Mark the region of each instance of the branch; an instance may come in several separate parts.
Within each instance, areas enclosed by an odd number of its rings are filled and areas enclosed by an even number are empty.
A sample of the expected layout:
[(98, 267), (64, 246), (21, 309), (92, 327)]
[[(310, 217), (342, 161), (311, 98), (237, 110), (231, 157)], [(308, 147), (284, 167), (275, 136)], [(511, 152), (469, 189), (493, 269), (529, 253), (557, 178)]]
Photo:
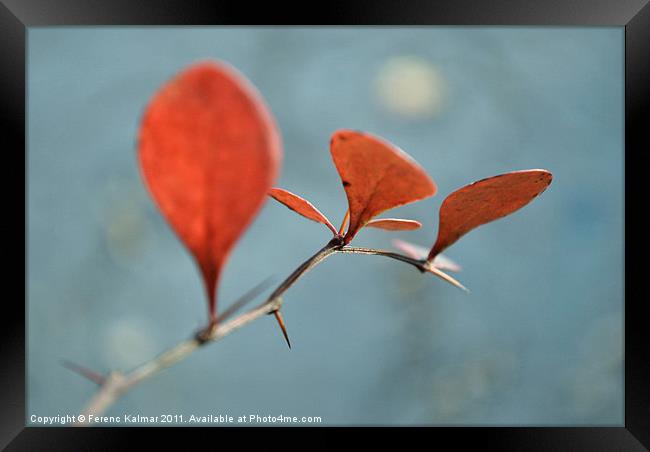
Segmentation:
[(422, 272), (428, 271), (428, 266), (426, 261), (417, 260), (407, 256), (388, 251), (376, 249), (355, 247), (345, 247), (339, 250), (341, 253), (358, 254), (377, 255), (386, 257), (410, 264)]
[[(424, 272), (431, 271), (430, 265), (426, 262), (413, 259), (393, 252), (364, 248), (347, 247), (343, 245), (342, 236), (335, 236), (329, 243), (302, 264), (284, 280), (262, 304), (227, 321), (223, 315), (214, 325), (210, 325), (197, 333), (193, 337), (178, 344), (126, 374), (118, 371), (111, 372), (102, 380), (98, 391), (87, 404), (82, 413), (85, 417), (85, 421), (77, 423), (82, 425), (89, 424), (88, 415), (100, 416), (122, 395), (140, 382), (185, 358), (198, 349), (207, 344), (218, 341), (244, 326), (265, 315), (272, 314), (279, 310), (282, 305), (282, 295), (309, 271), (335, 253), (366, 254), (383, 256), (401, 261), (409, 264)], [(251, 294), (258, 291), (259, 285), (241, 299), (249, 300)], [(233, 310), (227, 309), (228, 314), (233, 314)], [(234, 304), (240, 306), (240, 301)]]
[[(111, 372), (102, 382), (99, 390), (88, 403), (82, 412), (85, 417), (83, 424), (89, 424), (88, 414), (98, 416), (105, 412), (119, 397), (141, 381), (151, 377), (163, 369), (172, 365), (188, 356), (201, 347), (209, 343), (218, 341), (243, 326), (265, 315), (274, 313), (281, 307), (283, 294), (305, 274), (328, 257), (338, 251), (343, 245), (342, 238), (337, 236), (324, 247), (297, 268), (261, 305), (230, 320), (218, 322), (214, 325), (210, 325), (197, 333), (193, 337), (178, 344), (126, 374), (119, 372)], [(235, 310), (227, 309), (227, 313), (232, 314)], [(236, 302), (234, 306), (238, 306), (243, 303)], [(246, 295), (242, 299), (250, 299)], [(225, 320), (223, 315), (221, 320)]]
[(338, 251), (344, 253), (359, 254), (378, 255), (401, 261), (409, 264), (415, 267), (422, 272), (429, 272), (435, 275), (458, 288), (466, 292), (470, 292), (467, 288), (454, 278), (433, 265), (432, 263), (426, 260), (419, 260), (393, 252), (375, 249), (352, 247), (344, 247)]

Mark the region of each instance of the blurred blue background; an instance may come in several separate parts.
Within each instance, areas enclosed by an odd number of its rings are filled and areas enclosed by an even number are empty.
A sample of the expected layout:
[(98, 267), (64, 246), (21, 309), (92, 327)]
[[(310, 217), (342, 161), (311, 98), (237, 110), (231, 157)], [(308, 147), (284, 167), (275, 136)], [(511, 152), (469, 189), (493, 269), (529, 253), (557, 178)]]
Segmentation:
[[(347, 203), (328, 151), (329, 136), (337, 128), (362, 129), (391, 140), (419, 161), (439, 185), (437, 196), (387, 213), (424, 222), (420, 231), (397, 233), (366, 229), (355, 238), (356, 245), (386, 248), (397, 237), (428, 246), (435, 240), (438, 206), (449, 192), (477, 179), (517, 169), (546, 168), (554, 174), (554, 182), (544, 194), (516, 214), (473, 231), (445, 253), (465, 267), (457, 277), (473, 291), (469, 295), (398, 262), (371, 256), (336, 255), (300, 281), (286, 296), (284, 313), (294, 348), (289, 352), (272, 317), (260, 320), (165, 371), (126, 394), (107, 414), (197, 414), (321, 416), (325, 424), (548, 425), (623, 425), (623, 28), (373, 28), (30, 28), (28, 40), (28, 415), (77, 414), (95, 391), (94, 385), (61, 366), (62, 357), (101, 371), (132, 368), (201, 328), (207, 315), (203, 289), (192, 260), (157, 211), (141, 182), (134, 145), (142, 110), (158, 87), (185, 66), (205, 57), (226, 60), (245, 74), (265, 97), (281, 128), (286, 155), (278, 185), (307, 197), (338, 225)], [(233, 253), (219, 289), (220, 309), (269, 275), (280, 280), (328, 240), (329, 231), (270, 201)]]

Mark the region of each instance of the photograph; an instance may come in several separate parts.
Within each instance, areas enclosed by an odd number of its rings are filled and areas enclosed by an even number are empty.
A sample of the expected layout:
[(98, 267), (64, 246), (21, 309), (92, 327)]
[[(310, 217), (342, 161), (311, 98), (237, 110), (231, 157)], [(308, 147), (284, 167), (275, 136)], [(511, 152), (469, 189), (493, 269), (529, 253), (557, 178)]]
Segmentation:
[[(259, 438), (278, 448), (290, 443), (267, 435), (305, 433), (325, 447), (341, 447), (328, 436), (349, 432), (379, 439), (400, 434), (469, 449), (509, 451), (650, 451), (650, 358), (641, 272), (643, 213), (643, 158), (648, 147), (650, 8), (647, 0), (529, 0), (333, 3), (302, 10), (237, 2), (2, 0), (0, 4), (0, 127), (5, 149), (5, 244), (23, 241), (22, 257), (6, 256), (6, 299), (0, 343), (0, 451), (119, 451), (141, 443), (179, 450), (196, 441), (205, 446)], [(24, 292), (24, 302), (14, 302), (12, 284)]]
[(625, 29), (621, 26), (114, 26), (30, 26), (26, 33), (26, 184), (25, 426), (34, 427), (131, 427), (312, 426), (619, 427), (625, 426)]

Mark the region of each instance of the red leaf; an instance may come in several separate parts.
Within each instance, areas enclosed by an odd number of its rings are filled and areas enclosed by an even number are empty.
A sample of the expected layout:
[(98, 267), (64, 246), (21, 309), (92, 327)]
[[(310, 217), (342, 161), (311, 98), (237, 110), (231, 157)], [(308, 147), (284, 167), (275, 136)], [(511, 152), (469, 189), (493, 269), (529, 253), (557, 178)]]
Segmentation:
[(418, 229), (423, 225), (419, 222), (414, 220), (401, 219), (389, 218), (383, 218), (381, 219), (376, 219), (369, 221), (366, 225), (366, 227), (372, 227), (392, 231), (410, 230), (414, 230)]
[(211, 319), (216, 317), (216, 287), (221, 270), (232, 248), (261, 208), (278, 172), (282, 154), (280, 137), (273, 118), (259, 93), (241, 74), (226, 64), (214, 62), (201, 62), (179, 73), (156, 93), (145, 111), (139, 136), (139, 158), (144, 179), (159, 208), (179, 237), (192, 253), (200, 268), (206, 288)]
[(412, 158), (395, 146), (373, 135), (349, 130), (338, 130), (332, 137), (330, 144), (331, 154), (347, 195), (350, 212), (350, 223), (345, 237), (346, 243), (350, 242), (357, 232), (373, 217), (389, 209), (416, 201), (436, 194), (436, 186), (425, 172)]
[(271, 188), (269, 191), (269, 195), (279, 202), (295, 212), (313, 221), (321, 223), (325, 225), (336, 235), (337, 231), (325, 215), (323, 214), (314, 206), (310, 202), (299, 196), (286, 190), (278, 188)]
[[(427, 257), (429, 250), (421, 246), (399, 239), (394, 239), (392, 242), (394, 246), (408, 256), (414, 259), (423, 261)], [(434, 259), (432, 263), (433, 266), (441, 270), (446, 270), (454, 272), (459, 272), (463, 269), (461, 266), (451, 259), (442, 254), (438, 254)]]
[(403, 240), (399, 239), (393, 239), (392, 244), (406, 255), (414, 259), (419, 260), (424, 260), (427, 255), (429, 250), (425, 248)]
[(463, 269), (461, 266), (451, 259), (442, 254), (438, 254), (434, 259), (431, 265), (436, 268), (441, 270), (445, 270), (455, 272), (459, 272)]
[(552, 180), (552, 174), (545, 170), (523, 170), (500, 175), (478, 181), (464, 187), (454, 192), (444, 200), (440, 209), (440, 215), (438, 237), (428, 256), (429, 261), (472, 229), (510, 214), (526, 205), (546, 189)]

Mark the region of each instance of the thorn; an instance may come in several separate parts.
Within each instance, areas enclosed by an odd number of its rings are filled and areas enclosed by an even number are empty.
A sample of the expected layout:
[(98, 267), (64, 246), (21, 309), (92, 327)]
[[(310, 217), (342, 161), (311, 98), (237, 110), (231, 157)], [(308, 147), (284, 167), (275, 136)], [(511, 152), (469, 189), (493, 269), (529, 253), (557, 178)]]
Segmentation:
[(252, 288), (237, 300), (227, 309), (223, 313), (217, 317), (216, 321), (220, 323), (224, 321), (230, 317), (236, 312), (249, 302), (253, 300), (260, 294), (269, 287), (271, 283), (275, 280), (275, 276), (270, 276)]
[(273, 313), (281, 329), (288, 346), (290, 350), (291, 349), (291, 345), (286, 328), (283, 317), (279, 310), (277, 310), (273, 312)]
[(338, 232), (339, 235), (343, 235), (346, 226), (349, 222), (350, 214), (350, 209), (348, 208), (344, 217), (341, 225)]
[(431, 265), (425, 265), (425, 270), (430, 272), (434, 274), (444, 280), (466, 292), (469, 293), (470, 291), (458, 281), (449, 275), (445, 273), (441, 270)]
[(84, 377), (101, 386), (105, 382), (106, 378), (104, 375), (82, 366), (67, 360), (61, 360), (61, 364), (68, 369)]

